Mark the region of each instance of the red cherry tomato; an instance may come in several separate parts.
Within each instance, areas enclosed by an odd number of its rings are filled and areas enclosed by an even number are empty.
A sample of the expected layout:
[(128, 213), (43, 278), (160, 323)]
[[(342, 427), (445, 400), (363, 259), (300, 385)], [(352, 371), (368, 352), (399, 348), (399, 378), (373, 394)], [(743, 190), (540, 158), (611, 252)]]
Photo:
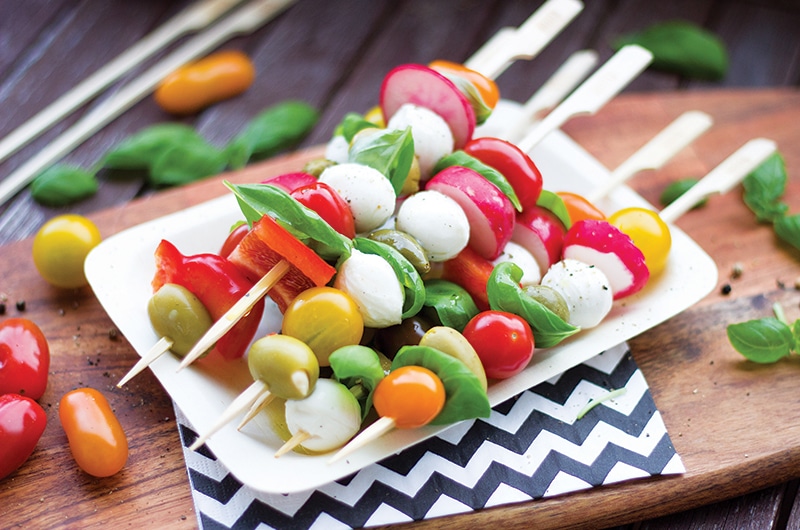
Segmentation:
[(527, 321), (516, 315), (506, 312), (490, 310), (481, 312), (470, 320), (463, 331), (463, 335), (470, 343), (476, 351), (484, 367), (487, 377), (495, 379), (502, 379), (510, 377), (522, 371), (528, 364), (534, 352), (534, 335)]
[(0, 395), (0, 480), (17, 470), (30, 456), (34, 450), (46, 426), (46, 414), (40, 405), (28, 397), (12, 393)]
[(502, 139), (489, 137), (481, 137), (474, 139), (467, 143), (463, 149), (467, 153), (504, 175), (514, 190), (524, 211), (530, 207), (535, 206), (543, 187), (543, 179), (540, 172), (530, 157), (513, 144)]
[(319, 215), (338, 232), (351, 239), (355, 237), (355, 230), (353, 214), (347, 203), (335, 190), (325, 183), (317, 181), (311, 184), (299, 187), (290, 193), (293, 198)]
[(484, 310), (489, 308), (487, 290), (487, 283), (494, 267), (491, 262), (482, 257), (468, 246), (455, 257), (444, 262), (442, 266), (442, 278), (457, 284), (466, 290), (470, 295), (479, 309)]
[(12, 318), (0, 323), (0, 394), (14, 393), (23, 395), (36, 400), (42, 396), (47, 384), (50, 361), (49, 345), (44, 335), (38, 326), (30, 320), (19, 318)]
[(90, 475), (97, 477), (106, 477), (116, 474), (124, 467), (128, 456), (128, 445), (126, 436), (119, 422), (105, 397), (97, 390), (90, 388), (80, 388), (63, 395), (59, 405), (59, 417), (63, 428), (67, 436), (71, 452), (78, 466)]
[(373, 403), (376, 410), (381, 417), (387, 417), (395, 420), (395, 426), (402, 429), (407, 428), (416, 428), (427, 424), (437, 416), (444, 406), (446, 395), (443, 383), (435, 373), (424, 367), (409, 365), (393, 370), (379, 382), (375, 389), (373, 396)]
[(242, 223), (231, 230), (225, 240), (219, 252), (220, 256), (227, 258), (248, 232), (250, 228), (247, 223)]

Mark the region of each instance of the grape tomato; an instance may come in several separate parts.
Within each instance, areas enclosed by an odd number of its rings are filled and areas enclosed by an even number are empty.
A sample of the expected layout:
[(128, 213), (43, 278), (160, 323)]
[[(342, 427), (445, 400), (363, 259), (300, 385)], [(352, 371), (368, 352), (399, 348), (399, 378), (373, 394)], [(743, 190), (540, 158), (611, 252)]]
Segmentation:
[(11, 393), (20, 394), (35, 400), (39, 399), (44, 393), (47, 385), (50, 362), (50, 354), (48, 342), (40, 328), (33, 322), (27, 319), (19, 318), (11, 318), (0, 323), (0, 395)]
[(42, 407), (31, 398), (12, 393), (0, 394), (0, 480), (11, 474), (26, 462), (34, 450), (46, 426), (46, 415)]

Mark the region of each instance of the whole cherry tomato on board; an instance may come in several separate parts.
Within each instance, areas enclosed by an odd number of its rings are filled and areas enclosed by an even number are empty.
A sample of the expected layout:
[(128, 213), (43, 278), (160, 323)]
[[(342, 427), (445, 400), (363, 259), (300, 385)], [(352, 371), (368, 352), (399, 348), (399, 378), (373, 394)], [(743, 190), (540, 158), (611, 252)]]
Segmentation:
[(80, 388), (64, 394), (59, 405), (59, 416), (63, 429), (67, 436), (71, 453), (79, 467), (89, 474), (96, 477), (107, 477), (115, 474), (123, 468), (128, 458), (128, 445), (126, 436), (107, 399), (97, 390), (90, 388)]
[(354, 217), (350, 208), (345, 200), (330, 186), (322, 182), (315, 182), (308, 185), (302, 186), (292, 191), (290, 195), (303, 205), (317, 213), (321, 217), (339, 233), (351, 239), (355, 237)]
[(510, 377), (522, 371), (528, 364), (534, 352), (534, 335), (527, 321), (516, 315), (506, 312), (490, 310), (479, 313), (469, 321), (463, 331), (464, 336), (477, 352), (488, 378), (493, 379), (502, 379)]
[(49, 345), (40, 328), (30, 320), (21, 318), (11, 318), (0, 323), (0, 395), (10, 393), (20, 394), (36, 400), (42, 396), (46, 389), (50, 359)]
[(539, 170), (530, 157), (513, 144), (502, 139), (490, 137), (481, 137), (473, 139), (465, 145), (463, 151), (500, 172), (508, 181), (514, 190), (524, 211), (537, 203), (543, 187), (543, 178)]
[(0, 395), (0, 480), (17, 470), (30, 456), (34, 450), (46, 426), (46, 414), (40, 405), (28, 397), (17, 394), (10, 393)]
[(84, 261), (89, 252), (101, 242), (101, 235), (98, 228), (91, 220), (76, 214), (65, 214), (52, 218), (42, 226), (35, 236), (33, 241), (32, 254), (34, 263), (41, 276), (49, 283), (57, 287), (66, 288), (77, 288), (86, 285), (87, 281), (84, 271)]
[(255, 78), (255, 68), (246, 54), (235, 50), (228, 50), (215, 53), (197, 61), (183, 66), (164, 79), (154, 93), (155, 102), (167, 112), (174, 114), (191, 114), (219, 101), (241, 94), (251, 86)]

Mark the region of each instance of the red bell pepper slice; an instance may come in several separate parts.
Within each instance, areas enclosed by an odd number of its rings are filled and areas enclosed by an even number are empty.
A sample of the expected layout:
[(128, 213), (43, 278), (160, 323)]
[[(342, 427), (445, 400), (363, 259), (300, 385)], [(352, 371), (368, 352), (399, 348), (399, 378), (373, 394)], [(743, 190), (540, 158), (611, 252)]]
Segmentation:
[[(155, 252), (157, 270), (152, 282), (154, 293), (165, 283), (172, 283), (183, 286), (197, 297), (215, 320), (221, 318), (253, 285), (234, 263), (216, 254), (208, 253), (185, 256), (170, 241), (162, 240)], [(244, 355), (258, 328), (263, 314), (264, 303), (261, 299), (229, 332), (217, 341), (215, 348), (225, 359), (235, 359)]]

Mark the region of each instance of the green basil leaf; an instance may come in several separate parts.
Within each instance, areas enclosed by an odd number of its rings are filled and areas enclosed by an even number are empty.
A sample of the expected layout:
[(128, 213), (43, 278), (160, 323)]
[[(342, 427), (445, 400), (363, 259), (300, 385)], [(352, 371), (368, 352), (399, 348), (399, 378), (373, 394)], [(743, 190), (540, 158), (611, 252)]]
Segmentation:
[(800, 250), (800, 214), (797, 214), (789, 216), (781, 217), (776, 219), (773, 226), (775, 233), (785, 242)]
[(98, 183), (95, 175), (78, 167), (64, 164), (57, 164), (49, 168), (37, 176), (31, 183), (31, 193), (34, 200), (42, 205), (51, 206), (65, 206), (79, 201), (95, 194), (98, 188)]
[(498, 264), (494, 269), (487, 283), (487, 293), (491, 309), (509, 312), (524, 318), (530, 325), (534, 333), (536, 347), (546, 348), (554, 346), (578, 332), (580, 328), (574, 326), (565, 321), (540, 302), (525, 294), (519, 285), (523, 272), (521, 268), (510, 262), (504, 262)]
[(463, 420), (490, 416), (491, 410), (487, 395), (478, 378), (462, 361), (436, 349), (424, 346), (402, 346), (392, 362), (392, 370), (400, 367), (409, 365), (420, 366), (430, 369), (441, 379), (445, 388), (446, 400), (443, 409), (430, 424), (437, 425), (451, 424)]
[(794, 321), (791, 327), (794, 340), (794, 345), (792, 349), (796, 353), (800, 353), (800, 318)]
[(252, 160), (259, 160), (267, 158), (298, 143), (307, 135), (316, 123), (319, 117), (318, 111), (306, 103), (299, 101), (285, 101), (263, 111), (250, 122), (243, 131), (232, 140), (225, 149), (231, 167), (237, 169), (242, 167)]
[(101, 161), (102, 166), (110, 169), (133, 170), (147, 170), (158, 156), (165, 151), (175, 146), (186, 145), (192, 145), (201, 148), (208, 146), (207, 142), (191, 127), (176, 123), (161, 123), (146, 128), (128, 137), (107, 153)]
[(334, 135), (342, 135), (349, 144), (358, 132), (364, 129), (371, 128), (378, 128), (376, 124), (365, 119), (362, 115), (350, 112), (346, 114), (342, 121), (335, 129)]
[[(660, 196), (659, 200), (662, 206), (667, 206), (676, 200), (700, 181), (697, 178), (689, 177), (670, 183), (663, 191)], [(693, 209), (704, 206), (707, 202), (707, 197), (697, 202), (692, 208)]]
[(774, 153), (742, 180), (743, 190), (743, 199), (745, 203), (754, 213), (760, 222), (772, 222), (786, 214), (788, 206), (780, 201), (785, 192), (788, 178), (783, 157), (780, 153)]
[(372, 407), (372, 398), (375, 387), (385, 375), (378, 354), (370, 348), (362, 345), (349, 345), (335, 350), (329, 357), (330, 366), (337, 380), (352, 390), (359, 385), (367, 392), (362, 396), (357, 396), (362, 406), (362, 422)]
[(486, 104), (481, 94), (477, 89), (474, 84), (465, 78), (457, 75), (451, 72), (438, 72), (451, 81), (467, 99), (474, 111), (477, 125), (483, 124), (491, 114), (493, 109)]
[(496, 186), (504, 194), (508, 197), (517, 211), (523, 211), (518, 198), (513, 188), (505, 177), (497, 170), (485, 164), (476, 158), (461, 150), (457, 150), (441, 159), (436, 165), (434, 169), (434, 174), (450, 166), (460, 166), (469, 168), (479, 173), (487, 180)]
[(773, 363), (790, 354), (795, 342), (790, 327), (775, 317), (764, 317), (766, 318), (728, 325), (727, 330), (727, 336), (732, 346), (741, 354), (751, 361), (758, 363)]
[(150, 183), (157, 187), (180, 186), (220, 173), (227, 166), (227, 158), (222, 152), (209, 145), (181, 144), (170, 146), (158, 154), (152, 161), (149, 174)]
[(537, 205), (546, 209), (554, 214), (564, 225), (568, 229), (571, 227), (572, 223), (567, 209), (562, 198), (552, 191), (546, 190), (543, 189), (537, 201)]
[(479, 311), (474, 301), (467, 291), (460, 286), (450, 281), (438, 279), (425, 280), (425, 306), (432, 309), (441, 324), (456, 329), (461, 333), (466, 325)]
[(348, 256), (352, 247), (352, 241), (335, 230), (315, 212), (301, 204), (284, 191), (274, 186), (263, 184), (250, 184), (236, 185), (227, 181), (223, 182), (234, 194), (246, 219), (251, 224), (268, 214), (294, 235), (305, 242), (325, 260), (335, 260), (342, 256)]
[(354, 139), (349, 151), (349, 162), (359, 163), (374, 168), (386, 176), (391, 182), (396, 195), (399, 195), (410, 170), (415, 155), (413, 138), (410, 127), (403, 130), (376, 129), (376, 133), (361, 135)]
[(714, 34), (689, 22), (676, 20), (656, 24), (640, 32), (621, 37), (614, 44), (614, 48), (618, 50), (625, 45), (636, 44), (648, 49), (653, 55), (652, 68), (675, 73), (688, 78), (715, 81), (725, 78), (728, 68), (728, 54), (724, 43)]
[(356, 237), (353, 241), (355, 248), (363, 253), (378, 255), (390, 264), (404, 291), (404, 301), (402, 317), (404, 319), (417, 314), (423, 306), (426, 296), (424, 284), (418, 272), (408, 259), (403, 256), (399, 251), (385, 243), (365, 238)]

